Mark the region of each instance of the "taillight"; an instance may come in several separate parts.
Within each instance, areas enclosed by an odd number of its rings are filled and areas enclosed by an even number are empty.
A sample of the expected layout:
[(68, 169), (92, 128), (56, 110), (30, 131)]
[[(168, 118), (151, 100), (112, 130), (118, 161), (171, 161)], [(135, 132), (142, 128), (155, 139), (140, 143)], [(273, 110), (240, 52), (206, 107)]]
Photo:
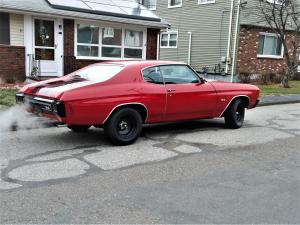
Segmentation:
[(57, 115), (61, 117), (65, 117), (66, 116), (65, 105), (63, 101), (56, 101), (53, 105), (53, 112), (57, 114)]

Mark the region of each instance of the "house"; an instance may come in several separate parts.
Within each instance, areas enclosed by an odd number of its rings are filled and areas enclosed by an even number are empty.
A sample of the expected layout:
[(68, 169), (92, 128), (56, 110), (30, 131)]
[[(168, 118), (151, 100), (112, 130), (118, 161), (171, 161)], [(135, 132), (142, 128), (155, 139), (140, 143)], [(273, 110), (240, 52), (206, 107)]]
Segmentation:
[[(240, 14), (238, 14), (238, 0), (143, 0), (143, 4), (153, 11), (156, 15), (161, 16), (171, 24), (171, 28), (163, 30), (160, 35), (160, 50), (159, 55), (161, 59), (184, 61), (192, 65), (196, 70), (211, 73), (222, 74), (241, 73), (259, 74), (266, 73), (282, 74), (286, 68), (283, 53), (283, 48), (277, 36), (264, 24), (260, 22), (257, 16), (259, 0), (242, 0), (240, 6)], [(236, 23), (238, 16), (240, 22)], [(267, 0), (266, 1), (272, 2), (275, 0)]]
[(122, 0), (118, 1), (104, 0), (97, 0), (91, 1), (83, 0), (0, 0), (0, 79), (11, 79), (24, 80), (26, 76), (34, 76), (42, 78), (57, 77), (71, 72), (82, 67), (98, 61), (128, 59), (157, 59), (157, 40), (160, 30), (169, 27), (166, 22), (134, 0)]

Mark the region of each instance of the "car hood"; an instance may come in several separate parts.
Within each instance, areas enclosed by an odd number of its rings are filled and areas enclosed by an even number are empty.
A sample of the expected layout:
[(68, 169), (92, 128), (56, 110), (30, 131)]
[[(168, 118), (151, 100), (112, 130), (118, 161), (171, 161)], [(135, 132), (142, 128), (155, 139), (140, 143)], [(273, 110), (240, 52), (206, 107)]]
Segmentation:
[(237, 90), (241, 90), (246, 91), (244, 90), (253, 91), (257, 91), (260, 89), (257, 86), (249, 84), (238, 83), (234, 83), (222, 81), (214, 80), (207, 80), (207, 82), (211, 84), (215, 87), (216, 91), (224, 91)]
[(52, 79), (45, 81), (37, 82), (23, 87), (20, 91), (26, 94), (34, 95), (43, 97), (59, 99), (65, 92), (76, 89), (80, 88), (94, 84), (94, 82), (86, 80), (80, 79), (73, 79), (69, 77), (63, 77), (65, 78), (57, 79)]

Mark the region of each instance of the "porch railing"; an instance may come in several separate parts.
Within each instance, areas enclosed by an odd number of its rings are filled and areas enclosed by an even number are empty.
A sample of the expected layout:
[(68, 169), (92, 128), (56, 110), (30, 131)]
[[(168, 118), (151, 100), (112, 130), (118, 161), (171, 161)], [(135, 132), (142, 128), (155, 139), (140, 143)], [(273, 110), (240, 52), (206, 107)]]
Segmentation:
[(29, 54), (27, 55), (29, 62), (29, 76), (32, 78), (39, 78), (37, 77), (41, 76), (41, 61), (36, 59), (35, 55), (33, 54)]

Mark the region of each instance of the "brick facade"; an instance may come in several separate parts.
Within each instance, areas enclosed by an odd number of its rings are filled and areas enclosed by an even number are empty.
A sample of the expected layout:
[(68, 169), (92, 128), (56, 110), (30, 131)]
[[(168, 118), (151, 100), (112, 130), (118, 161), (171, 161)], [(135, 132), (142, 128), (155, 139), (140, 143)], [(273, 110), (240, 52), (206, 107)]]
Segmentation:
[[(104, 62), (100, 60), (99, 61), (95, 60), (77, 60), (74, 55), (74, 20), (66, 19), (64, 19), (64, 73), (67, 74), (84, 67), (97, 62)], [(149, 59), (156, 59), (157, 50), (157, 35), (159, 31), (158, 29), (148, 29), (147, 32), (147, 47), (146, 58)]]
[(25, 81), (26, 77), (25, 68), (25, 47), (20, 46), (16, 46), (0, 45), (0, 77), (1, 81), (6, 82), (21, 81), (19, 82)]
[[(238, 54), (237, 71), (238, 74), (244, 73), (253, 75), (270, 74), (275, 74), (281, 77), (285, 72), (287, 68), (286, 63), (284, 59), (279, 59), (259, 58), (257, 57), (259, 40), (259, 33), (262, 32), (268, 33), (272, 33), (270, 29), (266, 28), (262, 28), (250, 26), (242, 26), (240, 31), (239, 46)], [(286, 36), (287, 40), (289, 37), (289, 33)], [(291, 42), (288, 40), (288, 45)]]

